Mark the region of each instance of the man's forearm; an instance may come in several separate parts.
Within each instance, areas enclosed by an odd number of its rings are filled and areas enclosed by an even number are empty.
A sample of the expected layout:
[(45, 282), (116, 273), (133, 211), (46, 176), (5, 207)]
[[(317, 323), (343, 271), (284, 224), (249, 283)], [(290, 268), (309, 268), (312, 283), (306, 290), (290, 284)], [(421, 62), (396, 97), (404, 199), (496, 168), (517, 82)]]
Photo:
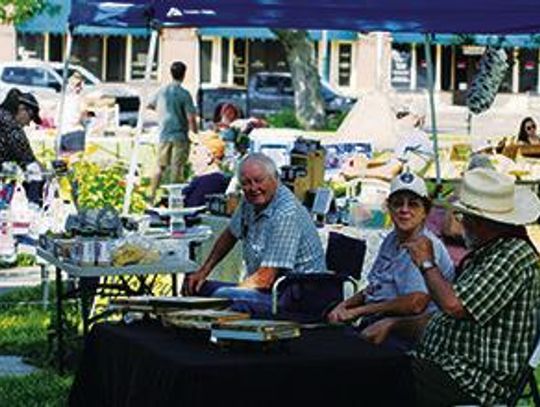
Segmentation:
[(424, 278), (429, 291), (435, 302), (438, 304), (442, 311), (456, 318), (464, 318), (468, 316), (467, 312), (464, 308), (453, 287), (443, 276), (438, 267), (435, 267), (424, 271)]
[(206, 277), (211, 271), (232, 249), (237, 242), (237, 238), (231, 233), (229, 228), (227, 227), (222, 233), (216, 241), (209, 255), (201, 268), (204, 271)]
[(369, 303), (359, 307), (355, 310), (353, 310), (357, 316), (376, 314), (391, 315), (416, 315), (422, 313), (425, 309), (430, 300), (429, 295), (419, 292), (415, 292), (406, 295), (400, 296), (388, 301)]
[(350, 308), (357, 307), (363, 305), (365, 301), (365, 297), (364, 290), (358, 292), (343, 302), (346, 308)]
[(391, 332), (405, 338), (411, 339), (416, 341), (419, 340), (423, 333), (427, 324), (431, 318), (432, 314), (425, 313), (416, 316), (404, 317), (395, 317), (391, 318), (392, 322)]
[(198, 132), (198, 128), (197, 119), (195, 115), (190, 115), (189, 120), (190, 128), (193, 133), (197, 134)]

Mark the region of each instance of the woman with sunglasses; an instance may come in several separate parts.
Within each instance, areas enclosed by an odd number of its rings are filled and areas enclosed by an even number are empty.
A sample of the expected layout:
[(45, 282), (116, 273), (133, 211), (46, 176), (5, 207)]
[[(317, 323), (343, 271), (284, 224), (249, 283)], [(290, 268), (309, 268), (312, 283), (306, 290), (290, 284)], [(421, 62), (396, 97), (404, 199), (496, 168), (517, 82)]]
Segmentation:
[[(328, 315), (328, 321), (336, 323), (353, 321), (362, 318), (358, 326), (360, 335), (375, 343), (383, 343), (387, 346), (402, 350), (408, 350), (414, 343), (390, 335), (388, 320), (383, 318), (390, 315), (397, 316), (407, 316), (436, 311), (436, 306), (430, 297), (422, 275), (423, 271), (436, 266), (440, 269), (445, 277), (450, 281), (454, 279), (454, 268), (453, 263), (443, 243), (424, 226), (431, 204), (425, 183), (421, 178), (411, 173), (407, 172), (399, 175), (392, 180), (390, 192), (387, 203), (394, 229), (384, 240), (368, 276), (368, 287), (336, 306)], [(435, 255), (435, 263), (423, 264), (418, 268), (403, 245), (421, 236), (426, 236), (432, 241)]]
[(532, 117), (527, 117), (522, 120), (518, 136), (518, 142), (524, 144), (540, 144), (540, 137), (536, 134), (537, 126)]

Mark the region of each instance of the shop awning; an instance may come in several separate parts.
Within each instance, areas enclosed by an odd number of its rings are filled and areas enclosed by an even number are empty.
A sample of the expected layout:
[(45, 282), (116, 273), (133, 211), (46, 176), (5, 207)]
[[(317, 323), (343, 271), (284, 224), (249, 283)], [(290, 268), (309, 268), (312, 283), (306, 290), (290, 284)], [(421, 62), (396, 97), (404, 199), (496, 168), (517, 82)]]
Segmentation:
[[(214, 36), (230, 38), (261, 39), (265, 40), (276, 39), (276, 37), (270, 29), (266, 28), (254, 28), (232, 27), (206, 27), (199, 29), (200, 36)], [(327, 30), (327, 40), (346, 40), (351, 41), (357, 39), (357, 34), (355, 31), (333, 30)], [(322, 30), (309, 30), (310, 37), (314, 40), (320, 40), (322, 37)]]
[[(29, 34), (41, 34), (45, 33), (56, 34), (61, 34), (65, 33), (71, 9), (72, 0), (49, 0), (49, 5), (48, 10), (15, 27), (18, 32)], [(128, 35), (139, 36), (149, 36), (149, 29), (142, 27), (108, 27), (81, 25), (76, 28), (75, 35), (97, 35), (124, 36)]]
[[(490, 35), (471, 35), (443, 34), (435, 34), (433, 37), (433, 43), (444, 45), (500, 45), (504, 47), (536, 48), (540, 48), (540, 35), (536, 34), (502, 35), (504, 36)], [(425, 40), (424, 34), (414, 33), (392, 33), (393, 43), (423, 43)]]

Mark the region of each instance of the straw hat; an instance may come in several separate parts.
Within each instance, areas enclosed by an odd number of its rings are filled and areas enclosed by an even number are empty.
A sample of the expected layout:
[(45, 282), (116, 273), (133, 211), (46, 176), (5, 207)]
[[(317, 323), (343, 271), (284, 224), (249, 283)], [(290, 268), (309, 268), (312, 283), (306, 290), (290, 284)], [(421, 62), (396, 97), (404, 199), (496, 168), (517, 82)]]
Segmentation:
[(515, 186), (513, 178), (507, 175), (499, 173), (491, 169), (481, 168), (476, 168), (465, 173), (461, 185), (459, 199), (453, 206), (457, 211), (508, 224), (521, 225), (535, 222), (540, 215), (540, 199), (528, 188)]

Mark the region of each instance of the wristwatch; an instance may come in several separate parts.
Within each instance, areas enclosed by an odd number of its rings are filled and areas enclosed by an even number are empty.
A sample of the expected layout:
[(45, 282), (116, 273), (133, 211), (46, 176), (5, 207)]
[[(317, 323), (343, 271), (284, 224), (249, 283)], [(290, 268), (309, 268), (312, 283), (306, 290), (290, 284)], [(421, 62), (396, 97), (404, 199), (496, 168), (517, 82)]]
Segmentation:
[(429, 269), (437, 267), (436, 265), (433, 261), (429, 260), (424, 260), (418, 267), (421, 272), (424, 273)]

